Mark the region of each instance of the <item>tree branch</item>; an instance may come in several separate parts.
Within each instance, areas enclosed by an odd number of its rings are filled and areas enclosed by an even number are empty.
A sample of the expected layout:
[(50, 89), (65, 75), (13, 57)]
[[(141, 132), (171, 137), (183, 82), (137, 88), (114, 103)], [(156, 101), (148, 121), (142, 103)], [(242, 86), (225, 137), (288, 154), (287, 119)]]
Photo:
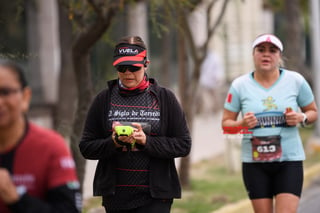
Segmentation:
[[(215, 32), (217, 28), (221, 22), (229, 1), (230, 0), (224, 0), (222, 8), (220, 11), (220, 13), (214, 24), (212, 28), (210, 28), (210, 21), (208, 24), (208, 30), (209, 28), (208, 35), (208, 39), (209, 41), (211, 37)], [(209, 14), (211, 14), (210, 11)]]
[(222, 7), (222, 8), (220, 11), (220, 13), (213, 26), (211, 28), (212, 10), (212, 9), (215, 4), (218, 0), (212, 0), (209, 4), (207, 8), (207, 27), (208, 31), (207, 32), (207, 39), (205, 43), (203, 44), (201, 48), (204, 53), (203, 58), (198, 59), (202, 62), (208, 49), (210, 42), (211, 39), (215, 32), (217, 28), (220, 24), (222, 20), (224, 14), (227, 7), (227, 2), (228, 4), (229, 0), (224, 0)]
[(103, 19), (104, 15), (103, 17), (103, 12), (101, 8), (102, 8), (103, 5), (102, 5), (100, 1), (100, 5), (98, 5), (93, 1), (95, 0), (87, 0), (88, 3), (93, 9), (98, 16), (99, 17)]
[[(213, 8), (215, 4), (218, 0), (214, 0), (210, 1), (207, 7), (206, 13), (207, 15), (207, 23), (206, 21), (207, 25), (207, 29), (210, 29), (210, 25), (212, 16), (212, 8)], [(208, 30), (207, 35), (209, 38), (209, 32)]]
[[(110, 4), (110, 2), (105, 13), (99, 13), (101, 14), (97, 16), (97, 19), (78, 35), (74, 43), (74, 54), (83, 53), (89, 51), (89, 50), (94, 44), (103, 34), (108, 27), (110, 26), (112, 18), (114, 17), (116, 9), (118, 8), (116, 4)], [(103, 11), (99, 9), (101, 12)]]
[(198, 55), (197, 53), (198, 51), (193, 38), (189, 23), (188, 24), (187, 18), (185, 12), (183, 8), (179, 8), (180, 12), (179, 14), (181, 21), (182, 26), (180, 27), (183, 29), (185, 37), (189, 44), (190, 49), (192, 58), (195, 60), (193, 61), (198, 61)]

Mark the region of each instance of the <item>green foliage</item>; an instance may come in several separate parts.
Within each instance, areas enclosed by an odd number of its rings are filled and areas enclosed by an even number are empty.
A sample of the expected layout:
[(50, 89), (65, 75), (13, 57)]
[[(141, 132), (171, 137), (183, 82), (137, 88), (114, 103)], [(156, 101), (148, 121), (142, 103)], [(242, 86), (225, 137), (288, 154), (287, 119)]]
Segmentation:
[(96, 208), (101, 206), (102, 200), (101, 202), (101, 197), (93, 197), (87, 200), (86, 201), (82, 212), (85, 213), (89, 212), (91, 209)]
[(310, 11), (309, 7), (310, 1), (300, 0), (301, 11), (303, 16), (304, 23), (305, 29), (306, 34), (309, 34), (310, 28)]
[(213, 159), (201, 162), (193, 167), (192, 184), (192, 189), (188, 191), (186, 190), (183, 191), (182, 199), (174, 201), (173, 209), (173, 213), (183, 212), (192, 213), (207, 212), (211, 212), (220, 208), (225, 205), (242, 199), (247, 197), (242, 181), (241, 175), (240, 173), (232, 174), (227, 171), (224, 164), (221, 160), (222, 156), (221, 155), (221, 159)]
[(1, 28), (0, 41), (0, 57), (5, 58), (9, 58), (19, 60), (24, 60), (31, 56), (26, 52), (27, 50), (26, 39), (27, 41), (26, 34), (25, 11), (25, 4), (23, 0), (14, 0), (10, 1), (0, 1), (0, 24)]
[[(133, 4), (135, 4), (136, 0), (116, 1), (112, 1), (102, 1), (101, 8), (105, 11), (111, 4), (116, 4), (119, 9), (110, 26), (100, 39), (94, 46), (91, 53), (91, 60), (93, 81), (95, 86), (95, 90), (98, 90), (104, 87), (107, 80), (117, 77), (112, 66), (113, 47), (121, 35), (126, 35), (126, 20), (127, 12)], [(149, 25), (153, 35), (158, 39), (161, 38), (164, 33), (168, 33), (173, 29), (179, 26), (174, 26), (177, 18), (177, 7), (189, 10), (193, 9), (196, 3), (202, 2), (199, 0), (181, 0), (177, 1), (171, 0), (152, 0), (148, 1)], [(75, 35), (85, 29), (85, 26), (87, 26), (97, 18), (94, 8), (86, 1), (70, 0), (59, 0), (68, 9), (70, 22), (72, 22)], [(152, 54), (155, 55), (156, 51), (155, 49)]]
[(113, 56), (113, 47), (114, 46), (109, 43), (114, 42), (114, 40), (111, 36), (107, 37), (111, 40), (110, 41), (102, 40), (98, 41), (94, 46), (91, 53), (91, 58), (92, 74), (94, 89), (97, 92), (106, 87), (106, 82), (111, 79), (117, 78), (117, 72), (114, 71), (114, 67), (112, 66)]
[(192, 10), (201, 2), (203, 1), (199, 0), (181, 0), (177, 1), (173, 0), (152, 0), (150, 1), (149, 2), (149, 17), (151, 24), (152, 28), (152, 32), (159, 38), (161, 38), (163, 33), (165, 33), (169, 32), (170, 28), (171, 27), (167, 25), (170, 23), (170, 25), (176, 28), (180, 27), (177, 25), (178, 13), (179, 10)]
[[(315, 126), (313, 125), (314, 126), (304, 128), (300, 128), (299, 131), (303, 144), (305, 151), (306, 149), (306, 155), (307, 153), (306, 159), (304, 162), (304, 168), (312, 166), (320, 162), (320, 153), (319, 155), (320, 148), (320, 144), (317, 145), (317, 150), (313, 150), (316, 148), (309, 145), (311, 144), (308, 144), (309, 140), (313, 135)], [(314, 146), (316, 145), (314, 144), (313, 144)]]
[(111, 0), (97, 1), (92, 1), (84, 0), (78, 1), (80, 0), (59, 0), (59, 2), (62, 6), (68, 10), (69, 18), (73, 25), (73, 30), (75, 33), (80, 32), (87, 30), (87, 27), (94, 23), (99, 19), (103, 19), (107, 17), (110, 8), (116, 9), (121, 14), (124, 10), (125, 6), (132, 3), (137, 0), (128, 0), (124, 1), (124, 0), (115, 1)]
[[(274, 12), (283, 12), (285, 4), (285, 1), (283, 0), (263, 0), (263, 4), (266, 9), (269, 9), (273, 11)], [(299, 0), (301, 12), (303, 15), (304, 22), (306, 30), (307, 33), (309, 30), (309, 15), (310, 17), (309, 8), (309, 1), (301, 0)]]
[(270, 9), (275, 12), (275, 11), (279, 11), (283, 10), (284, 6), (284, 1), (282, 0), (263, 0), (263, 4), (265, 8)]
[[(289, 1), (287, 0), (263, 0), (263, 4), (265, 8), (270, 9), (275, 12), (283, 11), (284, 9), (285, 1)], [(301, 10), (304, 14), (308, 14), (309, 8), (309, 1), (301, 0), (299, 0), (300, 5), (301, 9)]]
[(162, 8), (163, 2), (164, 1), (151, 1), (150, 4), (149, 9), (150, 17), (150, 21), (152, 25), (152, 32), (160, 39), (163, 32), (168, 32), (169, 30), (168, 26), (164, 23), (169, 23), (170, 18), (170, 14), (169, 10), (170, 8), (168, 4), (164, 4), (164, 5)]

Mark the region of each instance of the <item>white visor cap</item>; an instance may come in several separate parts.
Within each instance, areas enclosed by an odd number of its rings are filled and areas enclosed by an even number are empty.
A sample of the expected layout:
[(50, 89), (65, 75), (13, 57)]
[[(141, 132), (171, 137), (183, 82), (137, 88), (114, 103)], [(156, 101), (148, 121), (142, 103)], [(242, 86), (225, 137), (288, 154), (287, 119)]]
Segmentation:
[(258, 45), (265, 42), (268, 42), (273, 44), (280, 49), (281, 53), (283, 50), (283, 45), (281, 41), (275, 36), (271, 34), (264, 34), (259, 36), (258, 36), (254, 41), (252, 45), (253, 50), (257, 45)]

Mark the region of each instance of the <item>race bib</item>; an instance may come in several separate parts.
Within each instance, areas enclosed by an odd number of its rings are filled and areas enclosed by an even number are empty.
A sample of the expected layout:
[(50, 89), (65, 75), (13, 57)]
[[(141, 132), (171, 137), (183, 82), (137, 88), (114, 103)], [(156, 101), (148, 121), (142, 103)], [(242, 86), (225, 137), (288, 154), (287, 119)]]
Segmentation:
[(275, 135), (273, 136), (261, 136), (263, 137), (254, 136), (251, 138), (252, 150), (252, 157), (253, 161), (274, 161), (280, 159), (282, 155), (282, 150), (280, 141), (281, 137), (280, 135)]

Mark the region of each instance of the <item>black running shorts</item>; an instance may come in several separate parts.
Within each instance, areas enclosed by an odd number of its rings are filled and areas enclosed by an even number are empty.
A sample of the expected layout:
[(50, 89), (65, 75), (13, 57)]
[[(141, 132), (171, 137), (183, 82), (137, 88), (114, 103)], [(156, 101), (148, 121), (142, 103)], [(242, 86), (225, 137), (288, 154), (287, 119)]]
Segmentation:
[(303, 181), (303, 161), (284, 161), (286, 162), (250, 163), (242, 163), (242, 169), (243, 179), (248, 195), (250, 199), (271, 198), (276, 195), (280, 193), (290, 193), (300, 197), (302, 189)]

